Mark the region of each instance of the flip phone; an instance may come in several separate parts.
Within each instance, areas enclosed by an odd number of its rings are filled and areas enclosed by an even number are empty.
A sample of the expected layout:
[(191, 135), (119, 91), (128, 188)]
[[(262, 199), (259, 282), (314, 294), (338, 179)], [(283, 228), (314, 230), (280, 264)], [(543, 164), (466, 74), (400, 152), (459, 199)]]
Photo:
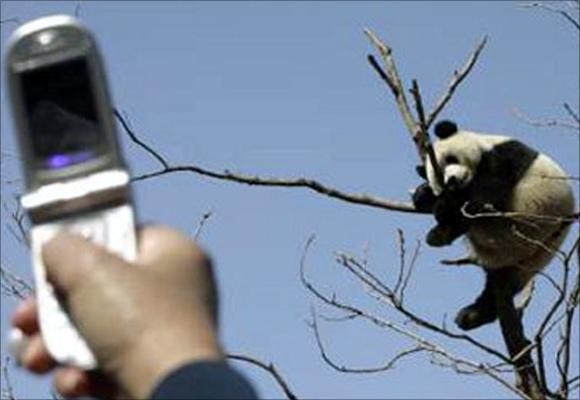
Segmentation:
[(15, 128), (22, 158), (25, 189), (21, 202), (31, 224), (30, 234), (31, 252), (42, 335), (51, 354), (58, 362), (87, 369), (97, 367), (94, 356), (59, 302), (51, 285), (47, 281), (41, 254), (42, 245), (63, 229), (78, 233), (101, 245), (130, 261), (136, 258), (135, 218), (130, 187), (130, 176), (119, 148), (115, 123), (102, 60), (95, 40), (91, 33), (71, 16), (57, 15), (37, 19), (20, 26), (10, 38), (6, 67), (9, 92)]

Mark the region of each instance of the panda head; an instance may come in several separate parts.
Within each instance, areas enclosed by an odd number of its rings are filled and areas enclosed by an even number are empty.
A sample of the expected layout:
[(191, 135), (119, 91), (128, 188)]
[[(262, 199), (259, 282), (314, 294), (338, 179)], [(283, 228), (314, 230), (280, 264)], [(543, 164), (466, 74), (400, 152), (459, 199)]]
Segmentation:
[(431, 187), (436, 195), (440, 195), (444, 188), (452, 190), (460, 190), (469, 186), (473, 179), (484, 153), (492, 149), (495, 141), (491, 136), (479, 134), (474, 132), (460, 130), (454, 122), (445, 120), (437, 123), (434, 130), (438, 140), (435, 141), (433, 145), (435, 155), (442, 172), (444, 180), (443, 185), (438, 182), (435, 175), (434, 169), (428, 157), (426, 164), (426, 169), (427, 179)]

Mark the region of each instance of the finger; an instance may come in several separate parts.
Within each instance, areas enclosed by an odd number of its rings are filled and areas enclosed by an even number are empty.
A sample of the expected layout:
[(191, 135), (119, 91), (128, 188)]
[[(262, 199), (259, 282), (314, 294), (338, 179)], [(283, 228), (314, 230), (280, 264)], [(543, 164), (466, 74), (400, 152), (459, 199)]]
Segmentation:
[(12, 322), (13, 326), (21, 330), (24, 334), (29, 335), (34, 334), (38, 332), (40, 328), (39, 327), (38, 312), (37, 303), (34, 297), (30, 297), (25, 300), (19, 304), (14, 313), (12, 318)]
[(21, 364), (32, 372), (40, 374), (48, 372), (56, 366), (56, 362), (50, 355), (40, 334), (37, 334), (30, 337), (26, 348), (22, 353), (20, 360)]
[(103, 271), (101, 269), (121, 266), (126, 264), (122, 259), (108, 252), (104, 248), (94, 244), (79, 236), (66, 232), (61, 232), (45, 244), (42, 250), (42, 254), (43, 260), (46, 266), (47, 278), (54, 285), (56, 289), (65, 294), (69, 294), (73, 291), (81, 284), (87, 281), (87, 277), (96, 270)]
[(146, 265), (152, 268), (160, 268), (165, 269), (169, 263), (159, 261), (163, 260), (180, 258), (185, 260), (189, 260), (192, 264), (203, 265), (209, 264), (209, 258), (203, 250), (192, 240), (178, 231), (159, 225), (149, 225), (139, 230), (138, 234), (139, 252), (138, 261), (142, 264)]
[(23, 354), (29, 343), (29, 336), (25, 335), (22, 330), (17, 328), (13, 328), (9, 331), (7, 343), (9, 351), (13, 358), (19, 363)]

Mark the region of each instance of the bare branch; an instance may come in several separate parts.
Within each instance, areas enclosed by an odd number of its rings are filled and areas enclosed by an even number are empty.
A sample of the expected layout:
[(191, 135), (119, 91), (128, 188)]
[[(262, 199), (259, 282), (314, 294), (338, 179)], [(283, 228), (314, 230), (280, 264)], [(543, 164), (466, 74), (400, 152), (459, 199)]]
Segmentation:
[(387, 85), (395, 98), (399, 111), (412, 138), (422, 164), (425, 165), (425, 159), (429, 156), (430, 163), (433, 167), (438, 181), (443, 182), (441, 170), (437, 162), (428, 133), (428, 129), (452, 97), (455, 91), (459, 85), (469, 73), (475, 64), (486, 42), (486, 36), (476, 49), (462, 70), (455, 73), (446, 92), (441, 98), (429, 115), (425, 117), (424, 108), (421, 97), (418, 83), (414, 79), (411, 92), (415, 100), (415, 106), (419, 123), (412, 115), (398, 71), (391, 48), (369, 29), (365, 27), (364, 32), (381, 56), (386, 70), (382, 69), (372, 55), (368, 55), (369, 62), (381, 78)]
[(142, 148), (160, 163), (164, 167), (159, 170), (133, 177), (132, 182), (136, 182), (179, 172), (188, 172), (216, 179), (228, 181), (255, 186), (278, 187), (297, 187), (306, 188), (323, 195), (350, 203), (387, 210), (411, 213), (426, 213), (418, 210), (411, 203), (388, 200), (365, 194), (356, 194), (344, 192), (331, 187), (326, 186), (315, 180), (307, 178), (292, 178), (288, 179), (278, 178), (270, 178), (238, 174), (227, 170), (220, 172), (210, 170), (193, 164), (177, 166), (171, 166), (166, 159), (155, 150), (138, 138), (126, 120), (116, 109), (115, 115), (132, 141)]
[(294, 393), (290, 388), (286, 380), (282, 376), (277, 369), (272, 363), (266, 363), (249, 356), (237, 354), (228, 354), (227, 358), (232, 360), (244, 362), (251, 364), (260, 368), (271, 374), (278, 384), (288, 399), (292, 400), (296, 400), (298, 399)]
[(306, 178), (292, 178), (288, 179), (278, 178), (267, 178), (254, 175), (252, 176), (234, 173), (227, 170), (220, 172), (213, 171), (194, 165), (184, 165), (180, 166), (171, 166), (154, 172), (141, 175), (133, 178), (132, 181), (136, 182), (173, 173), (182, 172), (188, 172), (217, 179), (245, 184), (253, 186), (280, 187), (297, 187), (306, 188), (323, 195), (329, 197), (350, 203), (367, 206), (380, 209), (410, 213), (427, 214), (418, 210), (410, 203), (403, 202), (384, 199), (365, 194), (355, 194), (341, 191), (331, 187), (326, 186), (315, 180)]
[(76, 6), (75, 4), (74, 14), (75, 18), (79, 18), (81, 13), (81, 1), (77, 1)]
[(19, 24), (22, 22), (16, 17), (11, 17), (13, 18), (9, 18), (0, 20), (0, 26), (1, 24), (5, 24), (12, 23)]
[[(382, 76), (387, 77), (386, 83), (387, 82), (395, 98), (401, 114), (409, 132), (415, 134), (417, 124), (411, 112), (403, 89), (403, 85), (399, 76), (395, 61), (392, 55), (392, 49), (382, 41), (368, 28), (364, 28), (364, 33), (379, 52), (387, 70)], [(380, 70), (380, 68), (377, 69), (378, 65), (377, 61), (371, 63), (376, 70)], [(423, 147), (418, 154), (423, 155)], [(373, 57), (369, 56), (369, 62)]]
[(526, 8), (537, 8), (545, 10), (549, 12), (556, 13), (560, 15), (573, 25), (576, 29), (580, 31), (580, 23), (573, 18), (568, 12), (562, 9), (553, 7), (539, 2), (523, 4), (522, 3), (521, 7)]
[(577, 128), (580, 128), (580, 118), (578, 112), (573, 110), (571, 106), (567, 103), (564, 103), (563, 105), (568, 114), (575, 120), (577, 124)]
[[(416, 346), (424, 349), (428, 352), (437, 354), (446, 359), (458, 368), (462, 366), (467, 367), (485, 374), (489, 376), (511, 391), (524, 399), (531, 399), (528, 395), (517, 388), (505, 380), (495, 368), (480, 363), (476, 363), (461, 357), (452, 354), (438, 345), (403, 327), (388, 320), (382, 319), (366, 312), (361, 309), (345, 303), (338, 300), (335, 295), (331, 297), (325, 295), (307, 280), (304, 273), (306, 253), (313, 240), (312, 236), (307, 242), (301, 260), (301, 279), (305, 287), (316, 297), (326, 304), (334, 308), (345, 312), (350, 315), (355, 314), (381, 328), (386, 328), (404, 336), (414, 342)], [(499, 357), (504, 359), (506, 357)], [(334, 365), (340, 368), (340, 366)]]
[(213, 210), (211, 210), (203, 214), (197, 226), (197, 228), (194, 234), (194, 240), (198, 240), (200, 236), (205, 224), (213, 215)]
[[(424, 112), (424, 108), (421, 95), (419, 86), (417, 80), (414, 79), (412, 82), (412, 87), (411, 92), (413, 96), (418, 117), (419, 117), (419, 128), (421, 131), (421, 135), (428, 138), (428, 128)], [(443, 173), (440, 167), (435, 154), (433, 147), (430, 143), (430, 140), (428, 140), (429, 145), (426, 148), (427, 157), (428, 157), (431, 165), (432, 165), (437, 183), (442, 187), (444, 186), (444, 178)]]
[(313, 330), (319, 352), (323, 360), (330, 366), (338, 372), (347, 373), (363, 374), (383, 372), (394, 368), (396, 363), (405, 357), (416, 354), (427, 350), (420, 345), (414, 346), (406, 350), (401, 351), (382, 365), (376, 367), (358, 368), (350, 367), (336, 363), (328, 354), (321, 338), (316, 318), (316, 313), (312, 310), (311, 312), (312, 316), (312, 321), (309, 325)]
[(23, 300), (31, 296), (34, 291), (32, 285), (25, 280), (9, 271), (4, 264), (0, 264), (0, 288), (3, 294), (9, 297), (12, 297)]
[(427, 118), (426, 125), (427, 129), (431, 126), (439, 114), (451, 99), (455, 91), (461, 83), (467, 76), (469, 74), (476, 63), (483, 49), (487, 42), (487, 36), (484, 36), (462, 69), (458, 71), (455, 71), (446, 91), (441, 97), (434, 108), (429, 114)]
[(3, 362), (1, 374), (2, 388), (0, 392), (0, 396), (2, 400), (17, 400), (13, 388), (8, 370), (8, 366), (10, 362), (10, 357), (5, 357)]
[[(443, 328), (428, 321), (409, 310), (400, 303), (394, 296), (391, 289), (387, 287), (375, 276), (371, 272), (367, 270), (362, 274), (356, 272), (356, 263), (347, 262), (343, 265), (369, 287), (386, 298), (390, 299), (390, 303), (393, 307), (418, 326), (429, 330), (455, 340), (464, 341), (487, 353), (492, 355), (504, 362), (509, 363), (510, 359), (500, 352), (482, 343), (470, 336), (464, 333), (455, 333)], [(403, 334), (393, 323), (380, 320), (374, 317), (370, 317), (355, 307), (344, 304), (339, 304), (333, 296), (329, 297), (318, 290), (306, 277), (305, 269), (306, 267), (306, 256), (310, 247), (314, 241), (314, 236), (311, 236), (307, 241), (302, 254), (300, 262), (300, 278), (302, 283), (308, 291), (325, 304), (331, 305), (349, 315), (354, 314), (365, 317), (380, 326), (387, 326), (391, 329)]]
[(160, 151), (155, 150), (145, 143), (139, 139), (132, 129), (128, 118), (126, 115), (124, 116), (116, 109), (113, 110), (115, 116), (122, 126), (124, 130), (129, 136), (132, 141), (142, 148), (160, 163), (166, 170), (169, 166), (169, 164), (163, 156), (158, 152)]
[[(579, 127), (578, 122), (574, 123), (563, 121), (556, 119), (550, 119), (540, 120), (532, 118), (519, 109), (514, 107), (513, 113), (516, 117), (525, 123), (531, 126), (536, 128), (555, 127), (559, 127), (575, 131), (578, 131)], [(575, 116), (571, 108), (570, 107), (569, 113), (573, 116)]]

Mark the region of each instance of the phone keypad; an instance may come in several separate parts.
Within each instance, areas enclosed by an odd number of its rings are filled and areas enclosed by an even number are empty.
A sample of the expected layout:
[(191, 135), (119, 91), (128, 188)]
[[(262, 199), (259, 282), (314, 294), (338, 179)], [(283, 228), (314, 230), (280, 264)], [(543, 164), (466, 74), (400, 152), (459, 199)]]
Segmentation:
[(52, 285), (47, 281), (45, 268), (41, 256), (42, 245), (63, 229), (72, 231), (98, 244), (102, 245), (112, 252), (132, 262), (136, 256), (136, 244), (133, 209), (129, 204), (121, 206), (77, 217), (35, 226), (31, 230), (33, 264), (35, 269), (36, 291), (39, 307), (41, 330), (48, 349), (52, 356), (60, 363), (77, 366), (86, 369), (92, 369), (96, 367), (96, 361), (92, 353), (84, 340), (80, 335), (57, 299)]

